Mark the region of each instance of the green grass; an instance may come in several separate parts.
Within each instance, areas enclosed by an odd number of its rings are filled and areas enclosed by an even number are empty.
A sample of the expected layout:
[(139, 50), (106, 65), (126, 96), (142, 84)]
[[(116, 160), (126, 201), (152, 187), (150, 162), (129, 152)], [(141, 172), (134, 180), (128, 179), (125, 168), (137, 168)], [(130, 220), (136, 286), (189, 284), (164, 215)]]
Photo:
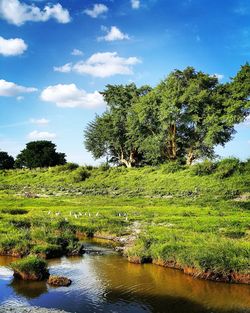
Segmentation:
[[(4, 254), (8, 251), (17, 252), (23, 255), (33, 252), (39, 255), (54, 256), (75, 249), (78, 244), (77, 233), (84, 233), (91, 236), (96, 233), (102, 233), (120, 236), (131, 234), (136, 228), (141, 229), (134, 246), (127, 251), (127, 255), (174, 262), (182, 266), (193, 266), (202, 270), (209, 269), (218, 272), (228, 273), (232, 270), (241, 273), (250, 273), (250, 205), (249, 201), (250, 179), (249, 162), (242, 163), (231, 159), (216, 164), (206, 163), (187, 168), (174, 165), (163, 165), (159, 167), (146, 167), (138, 169), (112, 168), (105, 167), (95, 168), (87, 167), (63, 166), (47, 169), (1, 171), (0, 179), (0, 253)], [(40, 195), (37, 199), (36, 194)]]
[(29, 274), (27, 275), (33, 274), (39, 277), (40, 276), (47, 272), (47, 265), (46, 261), (42, 259), (37, 257), (37, 256), (32, 255), (30, 256), (29, 256), (11, 263), (10, 267), (16, 272), (20, 272), (24, 274)]

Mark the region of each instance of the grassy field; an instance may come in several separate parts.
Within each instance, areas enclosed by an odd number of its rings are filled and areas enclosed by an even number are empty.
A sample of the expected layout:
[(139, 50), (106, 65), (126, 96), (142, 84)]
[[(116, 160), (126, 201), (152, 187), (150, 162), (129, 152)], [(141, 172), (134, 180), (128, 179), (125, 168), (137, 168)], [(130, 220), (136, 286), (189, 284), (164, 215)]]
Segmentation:
[(55, 256), (75, 250), (78, 244), (77, 233), (83, 233), (87, 235), (102, 234), (117, 236), (137, 235), (133, 246), (125, 251), (128, 256), (143, 259), (152, 259), (156, 263), (161, 261), (174, 263), (182, 267), (188, 266), (203, 271), (207, 270), (225, 274), (232, 272), (246, 274), (250, 273), (250, 168), (250, 162), (241, 163), (237, 160), (233, 159), (215, 163), (207, 162), (187, 168), (176, 164), (164, 165), (157, 167), (146, 167), (138, 169), (110, 168), (104, 165), (98, 168), (86, 167), (79, 167), (69, 164), (48, 169), (0, 171), (0, 254), (24, 255), (31, 252), (40, 255)]

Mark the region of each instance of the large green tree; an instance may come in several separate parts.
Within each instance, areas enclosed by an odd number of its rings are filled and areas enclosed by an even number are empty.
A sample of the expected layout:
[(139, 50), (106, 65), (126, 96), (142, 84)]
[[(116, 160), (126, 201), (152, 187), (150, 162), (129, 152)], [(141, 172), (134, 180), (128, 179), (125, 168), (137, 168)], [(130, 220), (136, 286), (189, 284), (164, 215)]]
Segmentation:
[(215, 76), (208, 75), (202, 72), (197, 72), (193, 68), (189, 67), (182, 71), (176, 70), (171, 74), (147, 95), (140, 100), (135, 107), (139, 118), (139, 123), (143, 128), (140, 139), (142, 152), (146, 158), (155, 162), (162, 159), (169, 160), (179, 160), (186, 158), (187, 164), (190, 164), (196, 159), (204, 157), (212, 157), (214, 154), (214, 147), (217, 145), (223, 145), (230, 140), (235, 132), (235, 124), (242, 122), (249, 112), (249, 81), (250, 73), (248, 63), (240, 69), (236, 76), (230, 83), (224, 84), (220, 84)]
[(130, 84), (125, 86), (121, 85), (107, 85), (105, 90), (102, 93), (103, 97), (107, 104), (107, 111), (101, 116), (97, 116), (93, 122), (89, 123), (85, 131), (85, 145), (87, 150), (90, 151), (95, 158), (107, 157), (109, 161), (118, 164), (122, 164), (129, 167), (139, 164), (141, 160), (141, 156), (138, 150), (138, 147), (133, 139), (131, 128), (132, 127), (131, 120), (131, 114), (133, 114), (132, 108), (135, 102), (137, 102), (139, 98), (145, 95), (151, 88), (147, 86), (137, 88), (135, 84)]
[(8, 152), (0, 151), (0, 169), (12, 169), (14, 166), (14, 158), (7, 153)]
[(50, 141), (43, 140), (37, 141), (30, 142), (26, 144), (26, 148), (20, 152), (16, 159), (15, 164), (16, 167), (25, 167), (30, 168), (45, 167), (49, 167), (58, 165), (62, 165), (66, 163), (65, 154), (56, 152), (56, 145)]
[(250, 64), (245, 64), (230, 82), (223, 84), (219, 82), (217, 77), (198, 71), (191, 67), (182, 70), (176, 70), (171, 73), (153, 89), (147, 86), (139, 88), (132, 84), (126, 86), (118, 85), (108, 85), (106, 90), (102, 93), (107, 104), (107, 111), (101, 116), (97, 116), (94, 121), (89, 124), (85, 132), (85, 143), (87, 150), (91, 152), (96, 159), (107, 155), (110, 161), (120, 164), (124, 164), (128, 167), (146, 164), (157, 164), (169, 161), (185, 161), (190, 165), (195, 160), (214, 156), (214, 150), (217, 145), (222, 145), (231, 140), (235, 132), (235, 125), (243, 121), (249, 113), (250, 85)]

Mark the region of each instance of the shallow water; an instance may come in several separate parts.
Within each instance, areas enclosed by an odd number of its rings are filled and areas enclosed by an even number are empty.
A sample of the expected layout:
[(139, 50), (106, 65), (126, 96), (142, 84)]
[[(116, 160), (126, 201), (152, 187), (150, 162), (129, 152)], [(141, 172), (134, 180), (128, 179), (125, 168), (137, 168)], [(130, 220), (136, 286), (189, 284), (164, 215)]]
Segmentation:
[[(121, 313), (125, 312), (138, 313), (144, 312), (173, 313), (250, 313), (250, 287), (245, 285), (233, 285), (205, 281), (192, 278), (177, 270), (168, 269), (150, 264), (140, 265), (128, 263), (126, 259), (104, 248), (104, 255), (85, 255), (81, 257), (62, 258), (49, 261), (50, 273), (69, 277), (74, 281), (70, 287), (52, 288), (44, 282), (26, 282), (12, 278), (12, 271), (5, 267), (14, 259), (6, 257), (0, 257), (0, 304), (13, 306), (28, 305), (62, 309), (69, 312), (85, 313), (104, 312)], [(92, 243), (96, 249), (96, 242)]]

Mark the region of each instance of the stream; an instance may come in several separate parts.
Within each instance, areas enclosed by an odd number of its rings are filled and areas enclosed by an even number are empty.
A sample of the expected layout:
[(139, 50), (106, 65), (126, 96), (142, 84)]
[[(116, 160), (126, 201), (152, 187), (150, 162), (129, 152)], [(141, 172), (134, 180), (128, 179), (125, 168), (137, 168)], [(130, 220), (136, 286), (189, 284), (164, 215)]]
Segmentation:
[(58, 309), (68, 312), (85, 313), (104, 312), (121, 313), (125, 312), (136, 313), (145, 313), (149, 312), (158, 313), (250, 313), (250, 286), (245, 285), (227, 284), (201, 280), (190, 277), (177, 270), (165, 268), (150, 264), (139, 265), (129, 263), (125, 258), (114, 252), (112, 248), (108, 248), (96, 240), (92, 240), (85, 243), (89, 249), (102, 250), (103, 254), (86, 254), (81, 257), (64, 257), (48, 261), (50, 274), (65, 276), (73, 280), (71, 287), (62, 287), (56, 288), (48, 286), (45, 282), (30, 282), (14, 279), (12, 271), (8, 268), (8, 264), (15, 259), (8, 257), (0, 257), (0, 307), (15, 308), (29, 306)]

